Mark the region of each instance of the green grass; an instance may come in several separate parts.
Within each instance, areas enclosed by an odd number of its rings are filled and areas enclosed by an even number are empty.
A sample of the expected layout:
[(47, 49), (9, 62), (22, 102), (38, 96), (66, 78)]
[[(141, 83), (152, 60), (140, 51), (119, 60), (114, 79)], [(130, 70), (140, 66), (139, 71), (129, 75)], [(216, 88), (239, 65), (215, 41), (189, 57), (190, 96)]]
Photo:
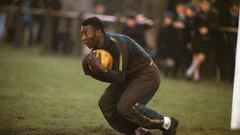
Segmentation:
[[(72, 135), (120, 135), (109, 126), (103, 117), (98, 107), (98, 99), (104, 91), (108, 84), (97, 81), (83, 74), (81, 67), (80, 58), (45, 54), (40, 53), (39, 48), (14, 48), (1, 45), (0, 48), (0, 134), (18, 134), (23, 135), (27, 134)], [(240, 135), (239, 131), (230, 131), (231, 104), (232, 92), (232, 85), (227, 83), (222, 83), (214, 81), (203, 81), (199, 83), (193, 83), (181, 80), (168, 79), (162, 78), (161, 87), (153, 99), (149, 104), (149, 106), (166, 115), (175, 116), (179, 119), (180, 125), (178, 129), (178, 135)], [(160, 135), (159, 131), (155, 130), (153, 135)]]

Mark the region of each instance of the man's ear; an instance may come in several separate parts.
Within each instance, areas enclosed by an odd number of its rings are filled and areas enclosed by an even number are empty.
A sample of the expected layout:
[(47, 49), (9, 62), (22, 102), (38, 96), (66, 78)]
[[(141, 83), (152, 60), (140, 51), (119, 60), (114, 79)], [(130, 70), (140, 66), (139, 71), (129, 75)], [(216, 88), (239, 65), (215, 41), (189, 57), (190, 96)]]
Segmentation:
[(96, 35), (99, 36), (100, 36), (102, 32), (100, 31), (102, 30), (96, 30)]

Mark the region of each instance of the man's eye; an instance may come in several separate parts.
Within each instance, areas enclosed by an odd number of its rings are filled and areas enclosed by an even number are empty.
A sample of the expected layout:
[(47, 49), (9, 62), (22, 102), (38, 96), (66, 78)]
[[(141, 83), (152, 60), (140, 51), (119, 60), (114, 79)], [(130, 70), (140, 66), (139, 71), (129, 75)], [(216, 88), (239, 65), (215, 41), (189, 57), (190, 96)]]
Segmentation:
[(85, 32), (81, 33), (80, 34), (81, 38), (83, 36), (88, 37), (88, 34)]
[(88, 34), (84, 34), (85, 37), (88, 38)]

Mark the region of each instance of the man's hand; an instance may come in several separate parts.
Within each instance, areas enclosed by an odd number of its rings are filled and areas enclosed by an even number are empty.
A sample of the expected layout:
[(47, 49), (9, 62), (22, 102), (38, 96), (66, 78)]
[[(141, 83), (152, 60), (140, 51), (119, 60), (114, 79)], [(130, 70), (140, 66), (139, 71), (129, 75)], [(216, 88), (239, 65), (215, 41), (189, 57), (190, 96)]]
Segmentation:
[(89, 56), (88, 54), (85, 58), (83, 58), (82, 62), (82, 66), (83, 70), (86, 75), (90, 75), (91, 72), (89, 68), (89, 64), (88, 64), (87, 60)]
[(105, 71), (101, 70), (104, 69), (100, 66), (102, 66), (100, 62), (100, 59), (96, 57), (94, 53), (90, 53), (87, 59), (87, 62), (92, 73), (93, 72), (95, 74), (101, 74)]
[(178, 29), (182, 29), (185, 28), (185, 24), (181, 21), (175, 21), (173, 25), (174, 27)]

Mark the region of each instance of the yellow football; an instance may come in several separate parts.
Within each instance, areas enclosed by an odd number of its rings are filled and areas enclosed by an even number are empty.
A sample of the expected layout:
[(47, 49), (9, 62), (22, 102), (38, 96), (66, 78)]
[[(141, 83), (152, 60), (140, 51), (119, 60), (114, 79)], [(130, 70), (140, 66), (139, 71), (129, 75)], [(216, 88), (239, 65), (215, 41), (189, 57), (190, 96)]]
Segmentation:
[(99, 57), (100, 63), (101, 61), (101, 66), (102, 70), (106, 72), (108, 70), (112, 68), (113, 60), (113, 58), (111, 54), (107, 51), (103, 49), (96, 49), (98, 50), (94, 50), (93, 52), (98, 59)]

